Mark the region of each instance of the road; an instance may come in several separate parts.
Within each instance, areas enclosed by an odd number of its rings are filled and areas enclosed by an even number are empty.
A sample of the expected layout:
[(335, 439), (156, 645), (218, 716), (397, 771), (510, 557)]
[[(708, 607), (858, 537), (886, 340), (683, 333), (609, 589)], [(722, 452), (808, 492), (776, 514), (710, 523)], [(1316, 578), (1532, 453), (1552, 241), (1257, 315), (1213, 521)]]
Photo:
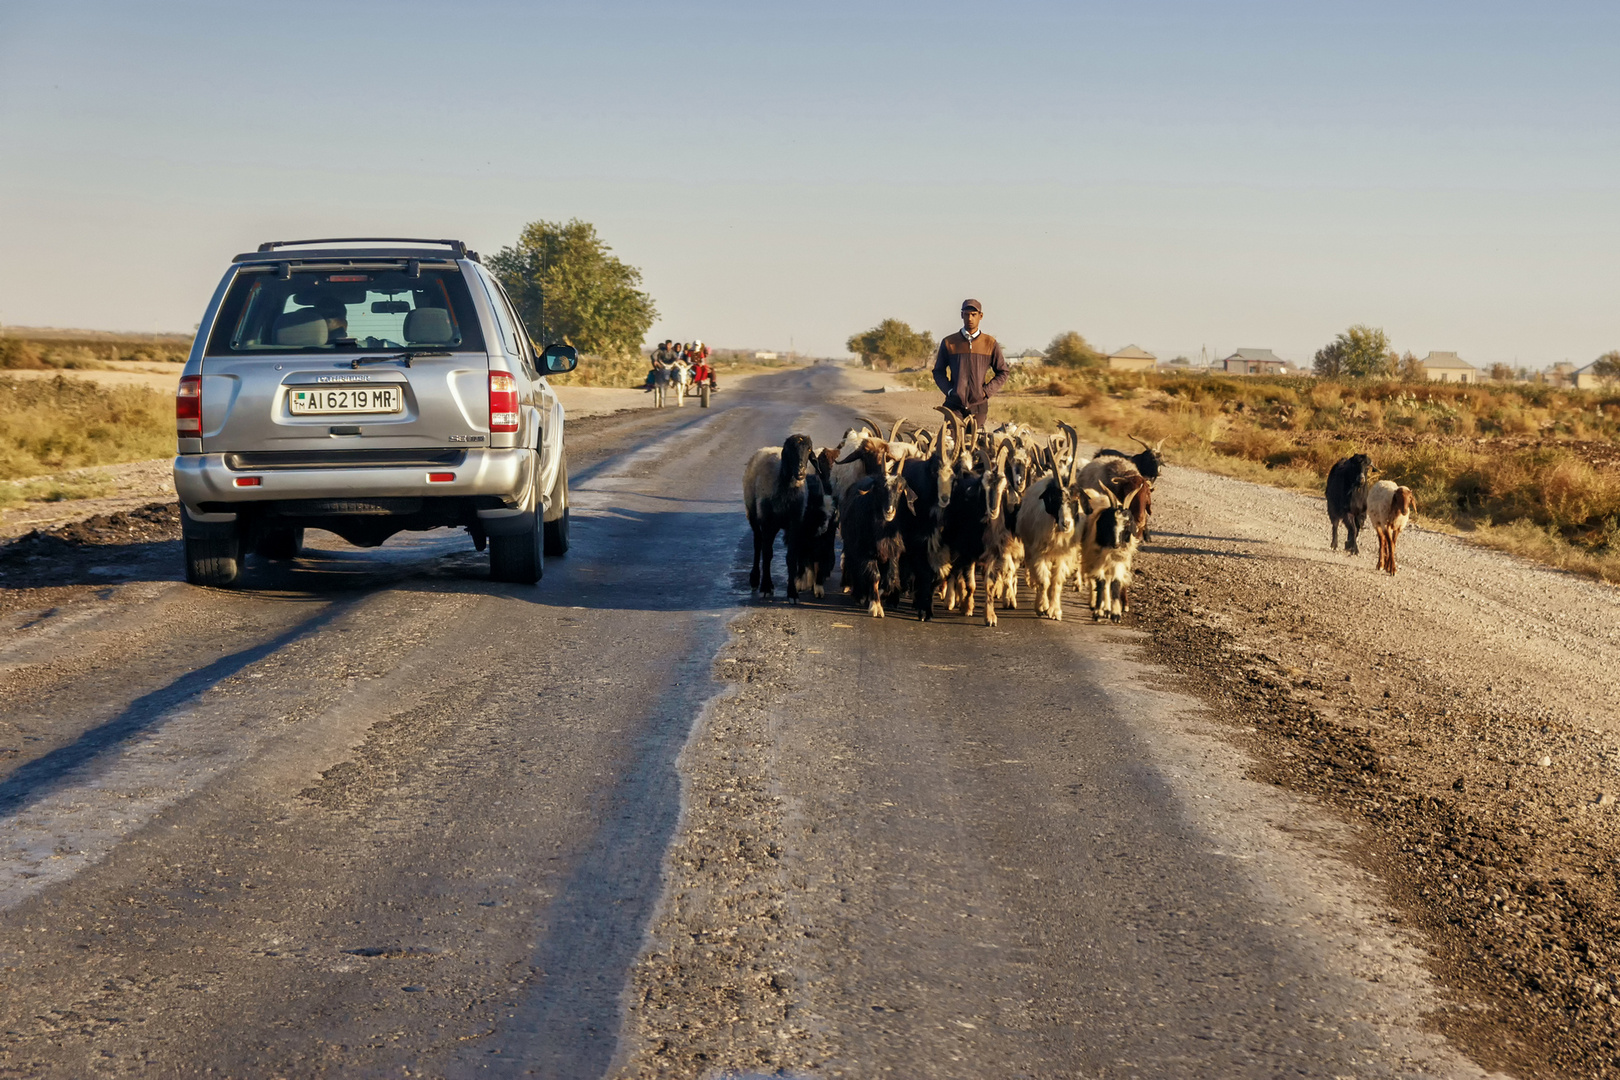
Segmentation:
[(691, 1076), (721, 1075), (1145, 1077), (1486, 1075), (1421, 1019), (1438, 1001), (1415, 941), (1392, 925), (1369, 877), (1335, 854), (1346, 827), (1311, 802), (1244, 778), (1248, 761), (1141, 657), (1141, 630), (1036, 620), (1026, 606), (991, 629), (958, 618), (870, 620), (832, 597), (796, 608), (750, 601), (739, 483), (746, 454), (797, 430), (831, 443), (863, 399), (842, 370), (827, 365), (761, 377), (719, 395), (714, 408), (621, 415), (570, 438), (575, 548), (534, 588), (494, 585), (464, 536), (440, 531), (361, 552), (329, 537), (291, 568), (252, 567), (238, 592), (206, 591), (178, 583), (175, 543), (133, 544), (53, 590), (12, 590), (0, 632), (0, 1075)]

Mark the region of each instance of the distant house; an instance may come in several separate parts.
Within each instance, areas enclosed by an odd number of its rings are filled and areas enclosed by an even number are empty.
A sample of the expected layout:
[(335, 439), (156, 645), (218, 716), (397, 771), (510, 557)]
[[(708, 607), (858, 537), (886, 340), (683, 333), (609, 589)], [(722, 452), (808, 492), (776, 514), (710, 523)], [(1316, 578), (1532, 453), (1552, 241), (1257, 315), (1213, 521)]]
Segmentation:
[(778, 354), (773, 351), (756, 351), (753, 359), (761, 361), (773, 361), (778, 359)]
[(1215, 362), (1214, 370), (1228, 374), (1243, 375), (1286, 375), (1291, 373), (1291, 367), (1287, 361), (1275, 356), (1270, 349), (1248, 348), (1239, 348), (1231, 355)]
[(1046, 359), (1045, 354), (1036, 349), (1027, 349), (1017, 354), (1005, 356), (1009, 365), (1039, 365), (1044, 363)]
[(1613, 385), (1616, 381), (1615, 377), (1601, 375), (1593, 370), (1597, 360), (1587, 365), (1574, 371), (1570, 375), (1570, 380), (1576, 389), (1602, 389)]
[(1107, 357), (1109, 371), (1153, 371), (1158, 359), (1152, 354), (1131, 343)]
[(1442, 382), (1476, 383), (1481, 381), (1482, 375), (1475, 366), (1464, 360), (1456, 352), (1431, 351), (1421, 362), (1428, 380)]

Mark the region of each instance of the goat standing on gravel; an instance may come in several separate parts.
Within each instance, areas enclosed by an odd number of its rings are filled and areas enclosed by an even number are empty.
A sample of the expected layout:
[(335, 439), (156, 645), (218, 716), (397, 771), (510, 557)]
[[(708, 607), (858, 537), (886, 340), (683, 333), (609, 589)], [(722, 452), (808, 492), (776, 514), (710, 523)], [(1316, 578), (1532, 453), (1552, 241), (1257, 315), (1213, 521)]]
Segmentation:
[(1376, 471), (1368, 454), (1357, 454), (1339, 461), (1331, 467), (1326, 482), (1325, 497), (1331, 529), (1330, 545), (1332, 550), (1339, 550), (1338, 529), (1342, 521), (1346, 530), (1346, 552), (1353, 556), (1359, 555), (1357, 537), (1365, 522), (1367, 511), (1367, 490)]
[(1392, 576), (1396, 573), (1395, 549), (1396, 541), (1416, 508), (1416, 500), (1410, 489), (1387, 480), (1380, 480), (1368, 490), (1366, 499), (1367, 519), (1374, 528), (1379, 540), (1379, 568)]
[(787, 599), (797, 603), (801, 555), (799, 539), (808, 497), (807, 473), (815, 452), (811, 439), (803, 434), (793, 434), (786, 439), (781, 448), (767, 447), (754, 453), (747, 464), (743, 483), (745, 510), (753, 533), (754, 549), (749, 584), (765, 597), (774, 596), (771, 568), (776, 534), (780, 531), (786, 532), (786, 553)]

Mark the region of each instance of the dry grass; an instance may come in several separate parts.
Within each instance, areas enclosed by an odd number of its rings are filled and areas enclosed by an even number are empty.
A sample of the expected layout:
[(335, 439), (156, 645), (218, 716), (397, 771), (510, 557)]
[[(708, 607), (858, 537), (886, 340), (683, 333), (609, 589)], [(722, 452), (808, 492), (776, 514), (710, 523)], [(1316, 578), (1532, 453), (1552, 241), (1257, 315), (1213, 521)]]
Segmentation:
[(1561, 568), (1620, 583), (1620, 392), (1569, 390), (1536, 385), (1477, 386), (1082, 372), (1039, 369), (1017, 371), (1009, 384), (1023, 393), (998, 399), (996, 412), (1050, 430), (1061, 417), (1090, 438), (1124, 447), (1130, 433), (1151, 441), (1164, 438), (1171, 461), (1239, 478), (1318, 492), (1332, 463), (1353, 452), (1370, 453), (1382, 476), (1413, 488), (1425, 523)]
[(0, 480), (17, 480), (88, 466), (154, 458), (173, 453), (175, 442), (172, 395), (141, 387), (111, 387), (61, 376), (51, 379), (0, 378)]
[(0, 335), (0, 369), (21, 370), (100, 370), (110, 362), (125, 361), (184, 363), (190, 348), (190, 340), (163, 335), (144, 336), (99, 334), (93, 335), (71, 331), (41, 331), (9, 330)]
[(45, 478), (13, 482), (0, 480), (0, 509), (26, 502), (52, 502), (109, 496), (115, 492), (115, 485), (111, 478), (98, 474), (89, 474)]

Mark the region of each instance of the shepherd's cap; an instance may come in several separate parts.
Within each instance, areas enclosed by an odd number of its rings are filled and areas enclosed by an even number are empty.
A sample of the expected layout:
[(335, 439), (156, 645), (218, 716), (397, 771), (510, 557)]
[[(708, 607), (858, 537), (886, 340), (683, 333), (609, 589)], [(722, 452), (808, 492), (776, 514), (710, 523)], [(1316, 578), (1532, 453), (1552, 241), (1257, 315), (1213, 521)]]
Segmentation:
[(970, 310), (976, 311), (982, 314), (983, 309), (979, 300), (970, 298), (963, 301), (961, 307), (963, 311)]

